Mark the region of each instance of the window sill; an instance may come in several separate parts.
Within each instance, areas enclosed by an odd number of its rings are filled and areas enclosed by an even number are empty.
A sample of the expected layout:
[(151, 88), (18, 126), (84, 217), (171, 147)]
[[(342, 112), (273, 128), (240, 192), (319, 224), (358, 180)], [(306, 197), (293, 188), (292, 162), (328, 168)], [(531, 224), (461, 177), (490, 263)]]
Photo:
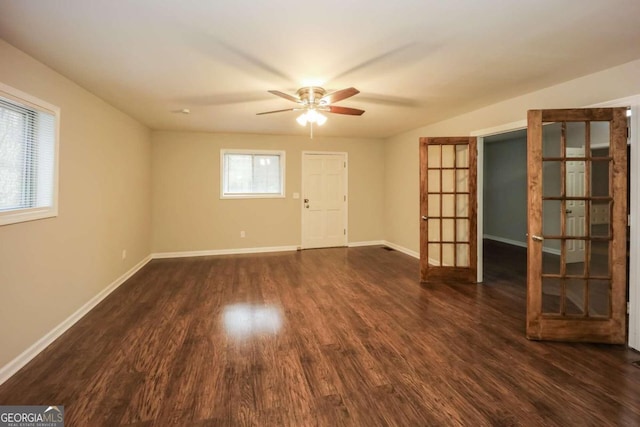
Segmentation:
[(221, 195), (220, 198), (221, 200), (240, 199), (282, 199), (287, 197), (282, 194), (240, 194), (238, 195)]
[(58, 213), (56, 208), (51, 207), (45, 208), (38, 208), (4, 211), (0, 212), (0, 226), (43, 219), (57, 217)]

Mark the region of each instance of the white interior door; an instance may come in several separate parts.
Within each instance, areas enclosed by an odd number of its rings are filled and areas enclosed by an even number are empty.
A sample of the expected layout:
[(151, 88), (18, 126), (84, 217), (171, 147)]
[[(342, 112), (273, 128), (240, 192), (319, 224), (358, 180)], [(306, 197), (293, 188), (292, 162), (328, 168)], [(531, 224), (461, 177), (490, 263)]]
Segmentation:
[(327, 247), (346, 246), (347, 240), (347, 158), (346, 153), (303, 153), (302, 172), (303, 185), (302, 226), (302, 249)]
[[(584, 237), (586, 230), (585, 200), (573, 200), (567, 199), (566, 204), (566, 231), (568, 236)], [(567, 197), (585, 197), (585, 161), (566, 161), (566, 193)], [(585, 240), (567, 240), (566, 253), (566, 263), (581, 263), (585, 261)], [(567, 157), (584, 157), (585, 153), (584, 148), (578, 148), (566, 147)]]

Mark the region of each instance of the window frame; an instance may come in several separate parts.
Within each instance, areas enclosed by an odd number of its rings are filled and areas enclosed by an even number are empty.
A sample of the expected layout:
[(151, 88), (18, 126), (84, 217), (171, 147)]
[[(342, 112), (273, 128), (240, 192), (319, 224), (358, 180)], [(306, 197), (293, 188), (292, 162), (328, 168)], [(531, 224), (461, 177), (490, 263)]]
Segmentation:
[[(53, 143), (52, 153), (53, 153), (51, 176), (51, 203), (45, 206), (0, 210), (0, 226), (54, 217), (58, 217), (58, 180), (59, 158), (60, 108), (36, 97), (0, 82), (0, 96), (19, 105), (24, 109), (37, 111), (53, 115), (54, 122)], [(38, 182), (32, 182), (31, 186), (38, 185)], [(34, 169), (28, 172), (35, 175)], [(33, 169), (32, 165), (28, 165), (29, 169)]]
[[(220, 199), (264, 199), (285, 198), (286, 196), (285, 188), (286, 176), (286, 152), (283, 150), (263, 150), (241, 149), (223, 149), (220, 150)], [(224, 192), (225, 186), (225, 156), (229, 154), (250, 155), (276, 155), (280, 157), (280, 193), (232, 193), (228, 194)]]

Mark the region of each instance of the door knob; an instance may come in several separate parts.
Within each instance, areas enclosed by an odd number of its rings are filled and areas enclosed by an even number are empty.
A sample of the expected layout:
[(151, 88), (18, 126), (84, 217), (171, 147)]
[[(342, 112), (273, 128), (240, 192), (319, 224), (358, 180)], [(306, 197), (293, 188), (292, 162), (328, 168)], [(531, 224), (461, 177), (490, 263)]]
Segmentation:
[(567, 214), (571, 214), (572, 212), (573, 211), (568, 209), (565, 211)]
[(427, 221), (428, 219), (428, 217), (423, 215), (421, 218), (423, 221)]
[(544, 240), (543, 237), (535, 235), (532, 235), (532, 239), (536, 241), (542, 242)]
[(307, 198), (306, 197), (303, 201), (305, 202), (303, 203), (309, 203), (309, 199)]

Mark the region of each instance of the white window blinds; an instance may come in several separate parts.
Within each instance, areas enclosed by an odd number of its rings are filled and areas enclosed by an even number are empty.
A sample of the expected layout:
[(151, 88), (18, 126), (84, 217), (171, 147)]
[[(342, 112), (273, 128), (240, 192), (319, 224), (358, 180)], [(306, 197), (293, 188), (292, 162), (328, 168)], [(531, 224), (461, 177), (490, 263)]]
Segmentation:
[(0, 225), (51, 216), (55, 215), (55, 193), (56, 113), (38, 108), (29, 102), (3, 96), (0, 91)]

